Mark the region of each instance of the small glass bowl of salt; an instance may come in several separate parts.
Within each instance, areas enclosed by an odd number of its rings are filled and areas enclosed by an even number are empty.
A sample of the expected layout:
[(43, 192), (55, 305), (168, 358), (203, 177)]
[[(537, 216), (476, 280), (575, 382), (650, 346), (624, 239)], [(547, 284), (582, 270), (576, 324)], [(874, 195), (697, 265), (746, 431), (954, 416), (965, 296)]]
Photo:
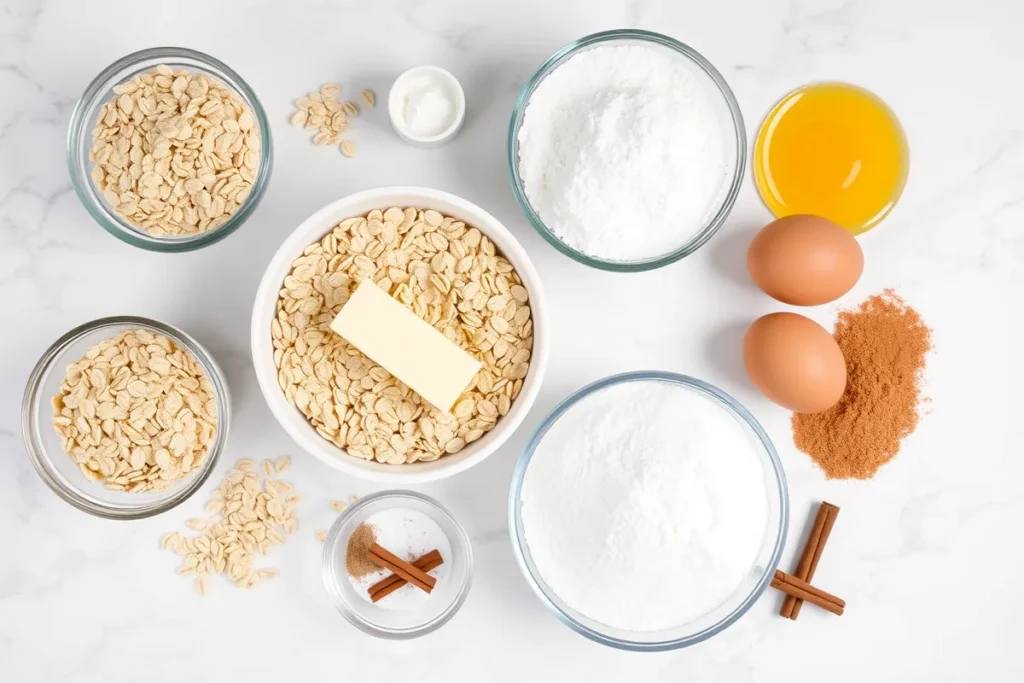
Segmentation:
[[(333, 604), (349, 622), (366, 633), (383, 639), (411, 639), (434, 631), (449, 621), (460, 609), (470, 589), (473, 567), (472, 545), (466, 531), (450, 512), (430, 497), (409, 491), (384, 491), (364, 497), (344, 511), (334, 523), (325, 542), (322, 558), (322, 573), (325, 586)], [(349, 554), (360, 541), (349, 542), (355, 533), (372, 527), (372, 540), (401, 559), (416, 564), (415, 560), (437, 550), (443, 562), (428, 572), (437, 582), (429, 594), (408, 583), (377, 602), (372, 602), (369, 590), (392, 574), (389, 570), (381, 569), (354, 576), (350, 571)]]

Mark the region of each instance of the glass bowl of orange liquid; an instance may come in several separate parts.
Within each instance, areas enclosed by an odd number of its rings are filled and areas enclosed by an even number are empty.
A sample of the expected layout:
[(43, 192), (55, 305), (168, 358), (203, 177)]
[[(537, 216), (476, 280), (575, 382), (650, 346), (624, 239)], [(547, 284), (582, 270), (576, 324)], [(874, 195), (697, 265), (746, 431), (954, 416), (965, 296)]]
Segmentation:
[(882, 99), (864, 88), (846, 83), (827, 82), (803, 86), (785, 96), (766, 117), (756, 139), (752, 165), (757, 188), (765, 204), (776, 217), (798, 214), (812, 214), (831, 220), (856, 235), (873, 228), (889, 214), (899, 200), (906, 183), (909, 167), (909, 150), (903, 129), (896, 115)]

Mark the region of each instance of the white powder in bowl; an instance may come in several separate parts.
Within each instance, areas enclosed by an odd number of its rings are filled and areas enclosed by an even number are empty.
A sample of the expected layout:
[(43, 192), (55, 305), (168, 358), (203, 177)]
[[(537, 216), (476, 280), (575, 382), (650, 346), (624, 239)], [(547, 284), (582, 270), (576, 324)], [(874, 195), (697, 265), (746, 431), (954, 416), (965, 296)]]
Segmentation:
[(687, 624), (717, 608), (734, 594), (750, 576), (764, 540), (768, 513), (766, 478), (761, 459), (744, 426), (725, 407), (698, 391), (665, 382), (635, 381), (610, 386), (589, 395), (566, 411), (543, 437), (531, 459), (522, 488), (522, 521), (526, 542), (538, 572), (553, 592), (571, 608), (607, 626), (630, 631), (659, 631)]
[(519, 132), (519, 171), (527, 198), (546, 226), (565, 244), (589, 256), (618, 261), (640, 261), (666, 255), (688, 244), (701, 230), (720, 203), (729, 170), (721, 129), (712, 98), (722, 97), (680, 57), (649, 47), (630, 45), (593, 48), (577, 54), (551, 72), (532, 93)]

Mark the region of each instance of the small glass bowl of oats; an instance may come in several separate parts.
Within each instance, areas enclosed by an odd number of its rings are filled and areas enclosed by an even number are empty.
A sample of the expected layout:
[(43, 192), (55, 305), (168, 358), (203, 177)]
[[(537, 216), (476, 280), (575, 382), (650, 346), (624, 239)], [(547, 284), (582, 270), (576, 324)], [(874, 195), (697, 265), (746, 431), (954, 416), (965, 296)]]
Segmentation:
[(22, 404), (22, 432), (27, 453), (41, 478), (59, 497), (84, 512), (110, 519), (140, 519), (168, 511), (193, 495), (209, 477), (226, 443), (230, 418), (230, 402), (226, 379), (209, 352), (185, 332), (159, 321), (138, 317), (124, 316), (99, 319), (72, 329), (46, 350), (29, 377)]
[(127, 55), (104, 69), (88, 86), (72, 113), (67, 140), (67, 159), (73, 187), (89, 214), (110, 234), (136, 247), (159, 252), (184, 252), (210, 245), (230, 235), (246, 221), (262, 199), (272, 170), (272, 148), (269, 124), (261, 103), (246, 82), (224, 63), (197, 51), (175, 47), (157, 47)]

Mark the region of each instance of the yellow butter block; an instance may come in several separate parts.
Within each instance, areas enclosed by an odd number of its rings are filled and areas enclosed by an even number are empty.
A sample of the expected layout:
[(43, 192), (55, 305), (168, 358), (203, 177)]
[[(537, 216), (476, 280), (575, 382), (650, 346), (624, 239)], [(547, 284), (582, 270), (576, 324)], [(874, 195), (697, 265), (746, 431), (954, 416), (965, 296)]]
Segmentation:
[(379, 288), (370, 280), (363, 280), (330, 325), (331, 329), (416, 392), (431, 404), (444, 412), (448, 412), (479, 370), (481, 363), (401, 303)]

